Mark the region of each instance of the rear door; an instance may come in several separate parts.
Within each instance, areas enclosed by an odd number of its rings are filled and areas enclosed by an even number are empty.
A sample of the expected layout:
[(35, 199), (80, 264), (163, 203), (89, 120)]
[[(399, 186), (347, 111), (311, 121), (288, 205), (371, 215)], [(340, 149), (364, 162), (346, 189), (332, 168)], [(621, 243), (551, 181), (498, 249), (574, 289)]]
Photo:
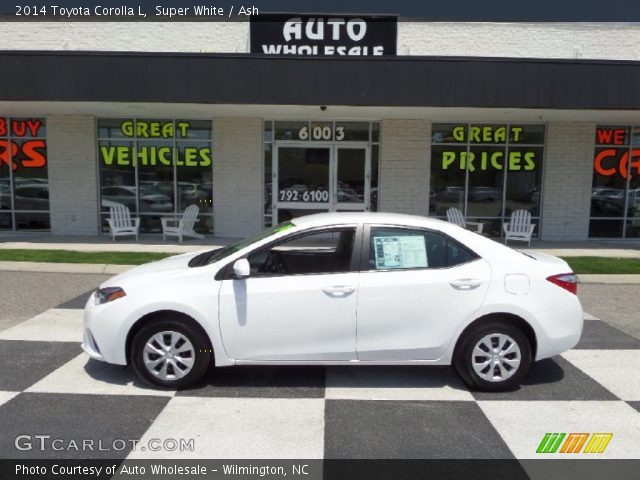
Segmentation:
[(357, 309), (357, 352), (359, 360), (432, 360), (440, 358), (455, 333), (466, 319), (481, 307), (487, 292), (492, 270), (487, 262), (451, 238), (437, 231), (391, 226), (371, 226), (365, 227)]

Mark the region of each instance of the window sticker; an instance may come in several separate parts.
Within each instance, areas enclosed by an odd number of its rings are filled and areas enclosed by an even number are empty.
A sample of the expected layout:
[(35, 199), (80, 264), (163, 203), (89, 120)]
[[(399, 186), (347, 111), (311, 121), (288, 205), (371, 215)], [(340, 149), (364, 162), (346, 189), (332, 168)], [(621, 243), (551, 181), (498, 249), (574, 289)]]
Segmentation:
[(422, 235), (407, 235), (409, 236), (373, 237), (376, 265), (376, 269), (413, 268), (424, 268), (428, 267), (425, 240)]

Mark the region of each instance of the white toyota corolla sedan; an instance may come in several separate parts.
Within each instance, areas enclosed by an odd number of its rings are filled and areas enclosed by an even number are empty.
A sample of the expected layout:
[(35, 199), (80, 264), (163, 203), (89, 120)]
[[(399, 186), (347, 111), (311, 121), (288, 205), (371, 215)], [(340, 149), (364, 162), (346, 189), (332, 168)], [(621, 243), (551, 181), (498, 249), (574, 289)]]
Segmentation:
[(376, 213), (332, 213), (296, 218), (235, 245), (213, 250), (180, 255), (134, 268), (103, 283), (90, 298), (85, 309), (83, 350), (93, 358), (119, 365), (130, 364), (144, 381), (163, 388), (186, 388), (203, 377), (212, 364), (218, 367), (255, 364), (286, 365), (452, 365), (471, 388), (495, 392), (517, 387), (534, 361), (550, 357), (575, 347), (582, 332), (583, 312), (576, 294), (577, 278), (565, 262), (550, 255), (523, 253), (447, 222), (423, 217)]

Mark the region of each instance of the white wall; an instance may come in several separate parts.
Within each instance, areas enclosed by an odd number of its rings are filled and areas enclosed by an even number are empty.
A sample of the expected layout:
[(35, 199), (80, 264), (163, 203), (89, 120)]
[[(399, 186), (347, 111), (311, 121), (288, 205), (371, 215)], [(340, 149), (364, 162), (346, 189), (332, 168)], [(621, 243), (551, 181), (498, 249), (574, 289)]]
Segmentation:
[(590, 123), (549, 123), (547, 129), (547, 143), (542, 192), (542, 223), (541, 228), (542, 240), (587, 240), (591, 201), (594, 147), (595, 125)]
[(213, 177), (214, 231), (216, 236), (232, 237), (243, 237), (261, 231), (263, 227), (263, 123), (261, 119), (236, 117), (238, 118), (214, 118), (214, 126)]
[[(640, 60), (640, 24), (520, 23), (444, 23), (398, 22), (398, 55), (475, 56), (559, 58), (624, 59)], [(99, 50), (172, 52), (247, 53), (249, 49), (249, 22), (59, 22), (4, 22), (0, 31), (0, 50)]]
[(17, 22), (3, 22), (0, 32), (0, 50), (74, 50), (164, 52), (180, 52), (231, 53), (248, 51), (249, 24), (245, 22), (86, 22), (73, 22), (54, 21), (25, 23)]
[(429, 207), (430, 158), (431, 122), (426, 120), (382, 120), (381, 125), (380, 158), (379, 173), (379, 211), (424, 215), (428, 215)]
[(48, 171), (50, 198), (51, 230), (53, 234), (64, 235), (96, 235), (98, 231), (98, 212), (97, 173), (95, 125), (93, 116), (48, 116), (46, 120), (47, 136)]
[(640, 24), (520, 23), (428, 23), (406, 22), (400, 24), (398, 30), (398, 55), (420, 55), (554, 58), (617, 59), (640, 60)]

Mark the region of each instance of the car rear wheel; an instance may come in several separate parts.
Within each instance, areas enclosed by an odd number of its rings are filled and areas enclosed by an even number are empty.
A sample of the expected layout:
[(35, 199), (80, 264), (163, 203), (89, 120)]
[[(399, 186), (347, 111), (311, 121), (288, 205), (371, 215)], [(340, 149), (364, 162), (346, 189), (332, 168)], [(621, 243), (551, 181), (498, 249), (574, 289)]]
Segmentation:
[(457, 371), (464, 381), (473, 389), (494, 392), (511, 390), (518, 386), (529, 371), (532, 361), (532, 353), (531, 346), (525, 334), (516, 326), (503, 322), (492, 322), (478, 327), (472, 330), (463, 338), (454, 358), (454, 365)]
[(212, 351), (209, 340), (201, 330), (188, 323), (178, 320), (163, 319), (154, 321), (141, 329), (134, 337), (131, 347), (131, 359), (135, 372), (147, 383), (154, 386), (170, 389), (182, 389), (191, 386), (203, 377), (212, 362)]

